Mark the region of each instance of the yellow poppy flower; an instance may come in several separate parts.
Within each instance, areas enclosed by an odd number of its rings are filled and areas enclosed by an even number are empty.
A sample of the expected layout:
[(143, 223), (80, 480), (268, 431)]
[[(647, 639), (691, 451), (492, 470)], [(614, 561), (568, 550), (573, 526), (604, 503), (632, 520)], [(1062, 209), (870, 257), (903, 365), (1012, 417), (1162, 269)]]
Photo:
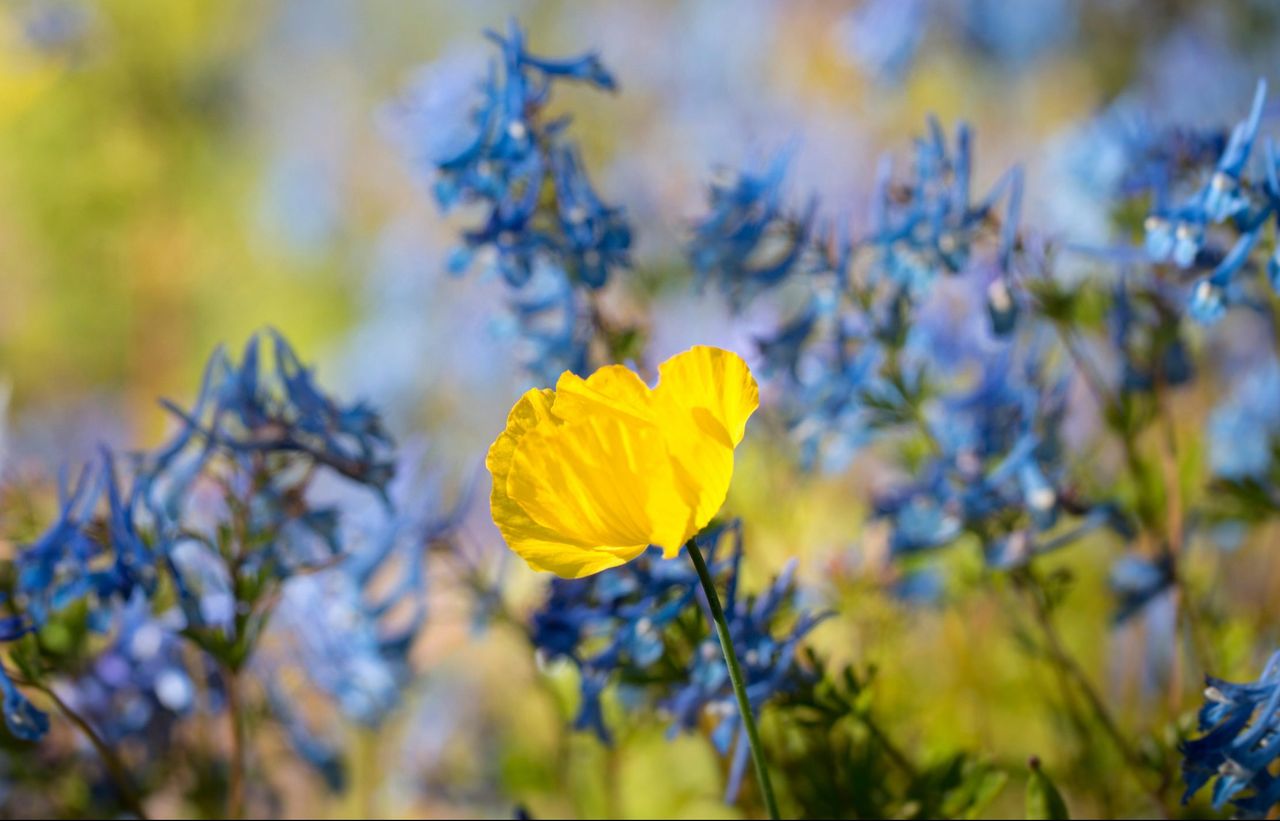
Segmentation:
[(744, 436), (746, 422), (758, 406), (758, 387), (745, 362), (734, 352), (699, 345), (660, 364), (658, 386), (651, 390), (633, 371), (618, 365), (601, 368), (585, 380), (566, 371), (553, 389), (531, 389), (512, 408), (505, 429), (489, 449), (486, 465), (493, 477), (490, 511), (508, 546), (534, 568), (577, 579), (625, 563), (655, 544), (670, 558), (717, 513), (723, 503), (732, 475), (735, 448)]

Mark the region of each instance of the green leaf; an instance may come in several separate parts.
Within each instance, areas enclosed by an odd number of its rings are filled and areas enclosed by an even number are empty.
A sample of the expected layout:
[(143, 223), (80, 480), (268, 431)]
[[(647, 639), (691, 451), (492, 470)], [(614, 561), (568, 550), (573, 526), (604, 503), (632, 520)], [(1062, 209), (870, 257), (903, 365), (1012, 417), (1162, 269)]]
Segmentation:
[(1035, 821), (1056, 821), (1070, 817), (1064, 800), (1058, 790), (1043, 770), (1037, 757), (1030, 760), (1031, 774), (1027, 784), (1026, 801), (1026, 818)]

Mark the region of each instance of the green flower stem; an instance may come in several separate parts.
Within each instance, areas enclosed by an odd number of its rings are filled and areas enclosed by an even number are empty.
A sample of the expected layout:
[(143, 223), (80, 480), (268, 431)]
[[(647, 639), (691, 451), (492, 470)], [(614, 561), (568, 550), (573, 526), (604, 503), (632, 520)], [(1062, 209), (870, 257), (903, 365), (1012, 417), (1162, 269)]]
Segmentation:
[(708, 602), (727, 666), (730, 679), (737, 701), (740, 714), (747, 736), (758, 783), (770, 818), (776, 821), (780, 816), (765, 760), (758, 730), (747, 694), (745, 680), (733, 646), (728, 626), (711, 574), (695, 539), (690, 539), (686, 546), (697, 572)]

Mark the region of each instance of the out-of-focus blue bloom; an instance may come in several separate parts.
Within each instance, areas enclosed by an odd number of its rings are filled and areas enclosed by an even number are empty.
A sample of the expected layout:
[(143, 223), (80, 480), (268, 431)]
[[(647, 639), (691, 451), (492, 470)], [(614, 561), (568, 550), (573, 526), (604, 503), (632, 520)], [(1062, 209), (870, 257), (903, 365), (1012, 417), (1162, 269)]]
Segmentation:
[(944, 546), (954, 541), (963, 531), (963, 522), (957, 501), (951, 489), (945, 485), (943, 472), (935, 465), (919, 483), (896, 488), (875, 500), (874, 515), (889, 522), (891, 527), (890, 549), (896, 556)]
[(610, 92), (616, 84), (595, 53), (568, 59), (547, 59), (530, 54), (519, 26), (513, 21), (505, 37), (488, 32), (502, 53), (479, 88), (479, 99), (465, 115), (464, 140), (441, 141), (438, 131), (459, 132), (457, 125), (437, 116), (425, 116), (422, 110), (439, 111), (436, 73), (425, 75), (427, 86), (411, 88), (392, 113), (393, 128), (410, 153), (435, 176), (434, 195), (445, 212), (459, 205), (478, 205), (485, 215), (479, 224), (462, 232), (463, 244), (451, 254), (447, 267), (456, 273), (467, 269), (479, 254), (491, 255), (496, 268), (513, 289), (512, 312), (520, 337), (528, 343), (522, 357), (541, 381), (553, 381), (563, 369), (584, 370), (593, 329), (585, 293), (604, 286), (613, 272), (630, 266), (631, 229), (621, 209), (606, 203), (597, 193), (583, 166), (577, 145), (568, 137), (568, 119), (547, 119), (545, 109), (557, 81), (577, 81)]
[(962, 0), (963, 32), (980, 50), (1012, 68), (1024, 66), (1047, 52), (1070, 36), (1075, 28), (1077, 7), (1064, 0), (1043, 0), (1031, 3), (1006, 4), (991, 0)]
[[(0, 641), (12, 641), (44, 626), (73, 604), (85, 602), (88, 628), (103, 633), (112, 628), (115, 612), (127, 602), (143, 600), (156, 586), (156, 571), (152, 551), (140, 534), (135, 519), (135, 495), (121, 490), (114, 458), (104, 450), (99, 460), (83, 468), (72, 488), (62, 483), (58, 518), (36, 541), (21, 548), (14, 560), (15, 584), (5, 604), (11, 614), (0, 620)], [(5, 719), (17, 736), (35, 740), (48, 729), (48, 719), (31, 705), (12, 682), (0, 670), (0, 687), (4, 688)]]
[(57, 0), (53, 2), (39, 2), (31, 4), (22, 15), (23, 33), (28, 41), (41, 49), (51, 52), (73, 53), (82, 46), (94, 22), (92, 10), (88, 5), (68, 0)]
[(939, 409), (927, 422), (938, 450), (917, 471), (918, 479), (893, 488), (876, 499), (875, 516), (890, 524), (889, 544), (892, 554), (899, 556), (949, 545), (968, 532), (981, 538), (987, 563), (998, 570), (1021, 566), (1036, 556), (1063, 547), (1098, 527), (1119, 527), (1115, 515), (1104, 505), (1085, 510), (1073, 504), (1069, 512), (1084, 515), (1072, 528), (1051, 535), (1064, 511), (1062, 486), (1064, 479), (1058, 429), (1065, 407), (1065, 383), (1059, 380), (1045, 385), (1034, 356), (1019, 369), (1006, 357), (993, 358), (983, 364), (982, 377), (971, 391), (942, 398)]
[(551, 385), (565, 369), (580, 374), (590, 371), (590, 344), (596, 330), (590, 320), (589, 296), (570, 282), (559, 269), (541, 263), (536, 265), (529, 282), (512, 296), (508, 309), (509, 322), (500, 322), (499, 327), (510, 332), (515, 341), (517, 358), (539, 384)]
[[(498, 269), (514, 288), (527, 283), (539, 258), (561, 266), (574, 282), (599, 288), (611, 271), (627, 265), (631, 234), (620, 210), (604, 203), (595, 192), (582, 167), (575, 145), (565, 136), (567, 119), (546, 120), (544, 111), (556, 80), (575, 80), (605, 90), (613, 90), (616, 84), (595, 53), (560, 61), (536, 57), (526, 49), (523, 33), (513, 20), (506, 37), (488, 32), (502, 53), (479, 88), (480, 99), (467, 116), (470, 140), (451, 153), (415, 158), (434, 169), (436, 200), (445, 211), (459, 204), (481, 203), (486, 215), (480, 225), (463, 233), (467, 256), (454, 256), (459, 267), (478, 249), (491, 249), (496, 255)], [(421, 130), (450, 128), (451, 123), (427, 122), (413, 114), (419, 107), (417, 100), (435, 94), (432, 88), (411, 88), (392, 115), (400, 138), (414, 154), (438, 141)]]
[(1109, 582), (1117, 600), (1117, 607), (1114, 617), (1115, 622), (1121, 623), (1144, 610), (1154, 601), (1171, 590), (1176, 582), (1171, 561), (1166, 557), (1152, 558), (1131, 554), (1119, 559), (1112, 565)]
[(921, 390), (926, 373), (919, 357), (897, 356), (906, 344), (921, 334), (918, 312), (940, 274), (958, 275), (966, 281), (981, 280), (987, 334), (1002, 338), (1014, 333), (1021, 297), (1011, 288), (1010, 263), (1016, 242), (1022, 178), (1017, 168), (1009, 172), (982, 198), (975, 201), (971, 189), (971, 134), (965, 125), (957, 129), (953, 147), (936, 120), (930, 120), (928, 135), (915, 141), (911, 174), (896, 180), (890, 161), (882, 162), (874, 193), (868, 232), (857, 239), (841, 229), (816, 229), (814, 205), (795, 213), (781, 201), (786, 155), (779, 155), (764, 173), (741, 173), (729, 183), (712, 185), (709, 214), (697, 223), (689, 257), (702, 278), (714, 277), (736, 307), (783, 283), (798, 286), (807, 299), (781, 322), (776, 332), (759, 340), (767, 377), (777, 382), (787, 424), (800, 443), (804, 465), (841, 468), (876, 428), (900, 423), (910, 394)]
[(127, 601), (118, 605), (112, 615), (113, 633), (111, 643), (95, 657), (89, 672), (71, 681), (65, 698), (74, 709), (89, 720), (107, 743), (114, 745), (134, 739), (154, 750), (168, 743), (170, 730), (178, 719), (191, 713), (197, 708), (197, 689), (182, 652), (183, 640), (179, 634), (182, 624), (181, 614), (174, 612), (158, 617), (151, 615), (152, 602), (138, 591)]
[(57, 521), (34, 542), (22, 548), (15, 561), (17, 579), (12, 604), (26, 627), (39, 627), (57, 612), (82, 599), (91, 600), (90, 614), (100, 614), (111, 601), (128, 598), (136, 588), (150, 589), (155, 584), (155, 569), (151, 550), (139, 535), (134, 519), (133, 499), (120, 489), (113, 457), (104, 451), (99, 461), (84, 468), (72, 487), (60, 486), (60, 511)]
[(785, 206), (782, 187), (789, 159), (789, 151), (782, 151), (761, 171), (743, 170), (735, 174), (725, 172), (709, 186), (708, 199), (709, 213), (695, 224), (688, 255), (701, 284), (713, 279), (735, 307), (740, 307), (760, 292), (779, 284), (797, 269), (811, 240), (816, 203), (812, 202), (802, 213), (792, 213)]
[(28, 741), (40, 740), (48, 731), (50, 726), (48, 715), (36, 708), (14, 683), (4, 669), (0, 667), (0, 693), (3, 697), (2, 704), (6, 727), (17, 738)]
[(261, 360), (261, 336), (254, 335), (245, 346), (239, 365), (233, 364), (225, 349), (219, 348), (209, 360), (197, 400), (189, 411), (165, 399), (162, 404), (183, 422), (182, 430), (156, 454), (151, 470), (161, 472), (178, 468), (181, 457), (195, 446), (204, 458), (219, 451), (250, 459), (255, 454), (302, 455), (354, 481), (380, 489), (389, 481), (393, 467), (388, 456), (390, 440), (375, 410), (365, 403), (342, 404), (319, 389), (311, 372), (279, 333), (272, 331), (267, 335), (273, 349), (265, 364)]
[[(958, 273), (967, 269), (974, 246), (995, 226), (1002, 226), (996, 258), (1002, 267), (1007, 267), (1020, 210), (1021, 171), (1016, 167), (1002, 177), (985, 197), (975, 202), (971, 193), (972, 138), (969, 126), (962, 124), (956, 130), (954, 149), (950, 147), (938, 120), (930, 118), (928, 135), (915, 140), (912, 175), (904, 182), (894, 182), (892, 164), (886, 160), (879, 171), (872, 211), (872, 235), (859, 244), (870, 247), (873, 257), (873, 276), (885, 277), (908, 288), (917, 296), (939, 272)], [(1002, 199), (1006, 202), (1003, 215), (997, 211)]]
[(434, 543), (447, 537), (456, 524), (458, 511), (446, 512), (440, 507), (438, 482), (427, 481), (404, 459), (388, 489), (391, 507), (341, 492), (344, 516), (339, 534), (344, 558), (331, 568), (290, 578), (284, 583), (274, 617), (254, 661), (255, 669), (271, 684), (269, 693), (276, 715), (298, 755), (318, 770), (334, 790), (344, 784), (343, 742), (332, 726), (322, 731), (291, 705), (310, 702), (317, 695), (333, 705), (345, 718), (369, 728), (379, 728), (399, 705), (402, 693), (412, 674), (408, 655), (426, 620), (426, 553)]
[(1280, 657), (1278, 652), (1271, 657), (1257, 682), (1237, 684), (1210, 677), (1206, 679), (1205, 703), (1199, 714), (1199, 728), (1204, 735), (1183, 744), (1183, 774), (1186, 784), (1184, 802), (1215, 778), (1212, 797), (1214, 807), (1219, 810), (1230, 801), (1244, 817), (1263, 818), (1280, 802), (1280, 779), (1269, 771), (1280, 751)]
[[(1274, 149), (1268, 142), (1262, 176), (1248, 176), (1250, 157), (1258, 136), (1268, 85), (1260, 79), (1248, 117), (1233, 128), (1206, 179), (1191, 195), (1175, 203), (1176, 190), (1157, 186), (1154, 207), (1145, 222), (1146, 246), (1149, 257), (1156, 262), (1170, 261), (1182, 269), (1209, 270), (1192, 282), (1187, 311), (1194, 320), (1208, 325), (1218, 321), (1226, 312), (1229, 304), (1244, 301), (1237, 274), (1253, 266), (1252, 253), (1267, 222), (1276, 214), (1280, 196)], [(1219, 245), (1211, 229), (1229, 222), (1235, 234), (1229, 248)]]
[[(173, 721), (194, 709), (197, 690), (179, 647), (187, 638), (205, 636), (203, 648), (211, 651), (214, 631), (243, 644), (234, 650), (224, 642), (222, 652), (247, 653), (271, 613), (260, 601), (239, 600), (241, 590), (268, 592), (271, 583), (342, 552), (337, 508), (316, 503), (309, 494), (317, 475), (372, 489), (371, 498), (383, 499), (391, 477), (390, 442), (375, 412), (363, 404), (342, 405), (320, 390), (284, 339), (273, 333), (273, 355), (262, 368), (257, 336), (248, 344), (238, 367), (219, 349), (208, 365), (200, 395), (189, 412), (168, 405), (182, 420), (181, 430), (158, 451), (133, 458), (129, 485), (122, 483), (109, 452), (81, 472), (73, 486), (62, 485), (59, 517), (41, 537), (20, 549), (14, 560), (14, 581), (0, 629), (6, 642), (44, 626), (72, 604), (85, 602), (88, 628), (111, 637), (108, 644), (65, 682), (66, 696), (111, 742), (139, 738), (154, 746)], [(9, 680), (9, 718), (20, 725), (14, 732), (36, 733), (44, 726)], [(172, 583), (179, 609), (157, 615), (153, 595), (163, 577)], [(406, 574), (406, 584), (420, 582), (420, 575)]]
[(1209, 458), (1212, 471), (1219, 477), (1236, 480), (1265, 478), (1271, 466), (1273, 453), (1272, 442), (1276, 433), (1280, 431), (1280, 365), (1273, 358), (1261, 366), (1251, 369), (1234, 388), (1225, 401), (1213, 410), (1208, 421)]
[[(662, 560), (657, 549), (613, 572), (578, 580), (553, 580), (547, 600), (532, 618), (531, 637), (538, 652), (548, 659), (564, 658), (580, 670), (582, 702), (575, 725), (609, 740), (599, 697), (610, 682), (643, 689), (653, 703), (672, 712), (672, 732), (695, 730), (704, 714), (717, 717), (711, 740), (722, 755), (733, 755), (727, 800), (735, 798), (746, 762), (746, 747), (721, 651), (707, 619), (698, 617), (700, 603), (705, 607), (696, 572), (688, 562)], [(734, 522), (699, 536), (712, 573), (724, 586), (723, 605), (754, 710), (797, 683), (805, 675), (795, 656), (800, 643), (822, 617), (805, 613), (792, 617), (796, 604), (793, 563), (759, 596), (740, 595), (738, 583), (742, 551), (740, 523)], [(690, 646), (691, 629), (701, 637)]]
[(1015, 69), (1025, 66), (1071, 35), (1075, 27), (1074, 9), (1062, 0), (1019, 4), (1013, 7), (987, 0), (870, 0), (848, 14), (842, 24), (842, 42), (849, 57), (868, 75), (883, 82), (895, 84), (905, 79), (920, 55), (925, 38), (934, 30), (945, 39)]
[(301, 676), (332, 699), (343, 714), (364, 726), (378, 726), (399, 702), (400, 691), (409, 676), (408, 653), (426, 618), (426, 551), (452, 528), (457, 514), (440, 512), (435, 485), (414, 487), (411, 472), (401, 471), (392, 485), (394, 508), (354, 501), (345, 506), (341, 537), (344, 556), (340, 564), (322, 571), (295, 577), (285, 583), (261, 663), (277, 678), (286, 669)]
[(341, 404), (321, 390), (283, 337), (272, 332), (273, 354), (265, 368), (260, 362), (260, 336), (249, 340), (238, 366), (219, 348), (208, 363), (199, 395), (190, 411), (165, 403), (183, 423), (179, 432), (157, 451), (140, 457), (140, 486), (184, 613), (192, 627), (208, 626), (228, 630), (233, 617), (231, 566), (242, 576), (285, 578), (299, 570), (330, 560), (341, 552), (338, 509), (309, 502), (308, 488), (323, 469), (383, 497), (394, 468), (390, 454), (391, 442), (376, 412), (364, 403)]
[(909, 605), (918, 606), (938, 605), (946, 592), (946, 577), (935, 567), (922, 567), (924, 568), (910, 570), (894, 581), (890, 589), (896, 599)]
[[(1085, 243), (1108, 243), (1129, 238), (1116, 233), (1116, 203), (1139, 202), (1141, 208), (1162, 207), (1196, 185), (1203, 176), (1202, 168), (1215, 162), (1225, 146), (1228, 134), (1220, 129), (1172, 127), (1161, 122), (1135, 96), (1125, 95), (1080, 127), (1063, 136), (1057, 158), (1062, 176), (1051, 188), (1053, 196), (1049, 203), (1069, 235)], [(1173, 254), (1176, 226), (1165, 218), (1149, 221), (1150, 229), (1145, 235), (1146, 248), (1138, 251), (1135, 259), (1167, 258)]]
[(881, 82), (897, 84), (903, 81), (915, 63), (926, 29), (925, 0), (869, 0), (847, 14), (840, 24), (841, 42), (847, 54), (863, 72)]

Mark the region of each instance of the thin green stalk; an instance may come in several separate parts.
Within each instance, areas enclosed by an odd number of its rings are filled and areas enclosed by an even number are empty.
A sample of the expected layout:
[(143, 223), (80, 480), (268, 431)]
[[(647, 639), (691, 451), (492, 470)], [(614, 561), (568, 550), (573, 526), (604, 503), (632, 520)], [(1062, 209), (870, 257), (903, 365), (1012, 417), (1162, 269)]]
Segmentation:
[(695, 539), (690, 539), (686, 545), (704, 590), (726, 662), (730, 679), (737, 701), (742, 722), (746, 732), (758, 783), (770, 818), (776, 821), (780, 816), (765, 760), (758, 730), (747, 694), (745, 680), (733, 646), (728, 626), (711, 574)]
[(231, 731), (231, 745), (229, 769), (227, 804), (226, 810), (229, 818), (240, 819), (245, 817), (246, 797), (246, 765), (247, 741), (245, 736), (244, 719), (238, 672), (229, 668), (224, 668), (224, 681), (228, 719)]

